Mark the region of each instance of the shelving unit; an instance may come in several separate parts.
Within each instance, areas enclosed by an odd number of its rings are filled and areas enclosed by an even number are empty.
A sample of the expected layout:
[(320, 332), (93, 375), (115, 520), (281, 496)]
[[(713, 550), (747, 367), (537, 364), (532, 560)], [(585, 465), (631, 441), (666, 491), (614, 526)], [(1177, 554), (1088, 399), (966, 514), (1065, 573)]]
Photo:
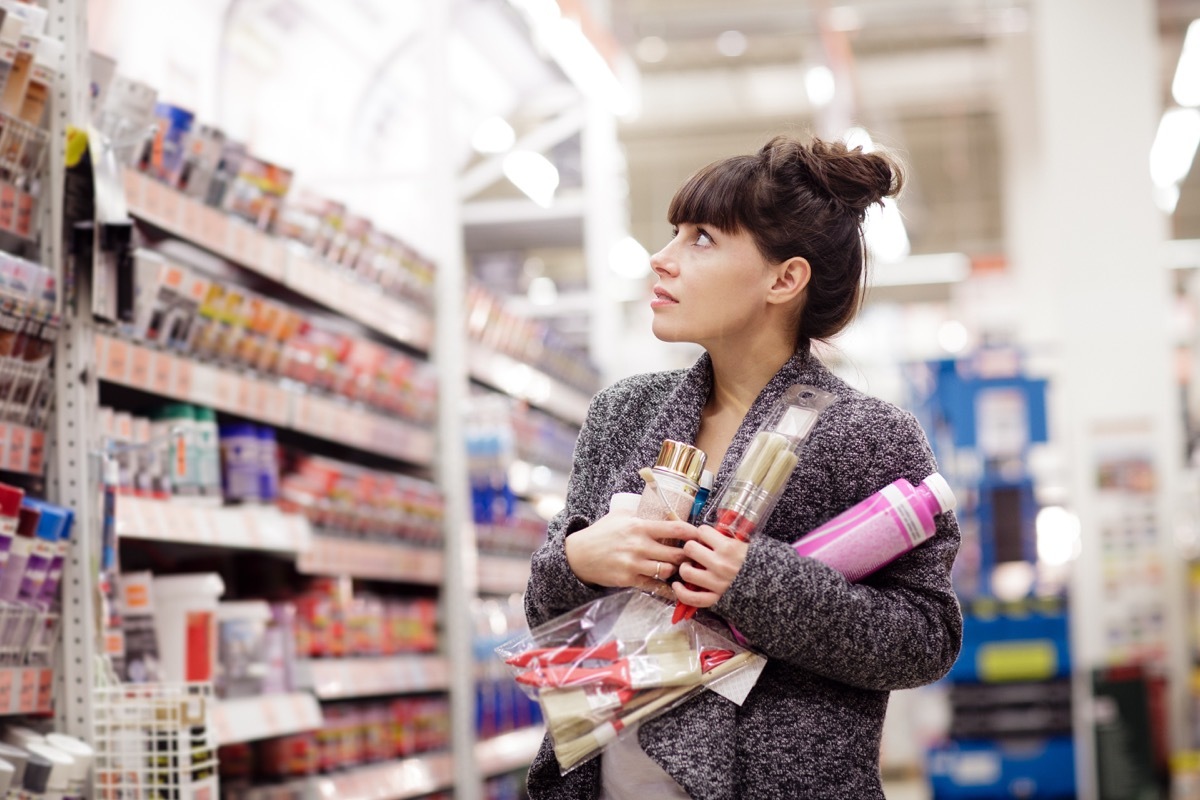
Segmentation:
[(393, 543), (387, 544), (318, 535), (313, 535), (309, 548), (300, 553), (297, 562), (297, 570), (303, 574), (320, 575), (342, 575), (350, 577), (435, 586), (440, 583), (445, 566), (443, 553), (439, 550)]
[(314, 778), (304, 783), (306, 800), (406, 800), (451, 787), (455, 782), (454, 760), (449, 753), (436, 753), (355, 768), (327, 777)]
[(537, 753), (545, 734), (545, 729), (540, 726), (533, 726), (480, 741), (476, 746), (475, 753), (482, 774), (486, 776), (496, 775), (508, 772), (529, 764)]
[(282, 513), (273, 507), (222, 507), (191, 505), (182, 502), (127, 496), (117, 502), (116, 524), (119, 537), (295, 554), (311, 551), (313, 537), (307, 520), (299, 515)]
[(313, 659), (296, 663), (298, 685), (309, 688), (319, 700), (337, 700), (366, 697), (444, 691), (449, 687), (450, 673), (449, 665), (445, 657), (430, 655), (401, 655), (375, 658)]
[(277, 737), (319, 728), (323, 721), (321, 710), (316, 698), (309, 692), (294, 692), (286, 694), (221, 700), (216, 705), (211, 716), (218, 743), (225, 745)]

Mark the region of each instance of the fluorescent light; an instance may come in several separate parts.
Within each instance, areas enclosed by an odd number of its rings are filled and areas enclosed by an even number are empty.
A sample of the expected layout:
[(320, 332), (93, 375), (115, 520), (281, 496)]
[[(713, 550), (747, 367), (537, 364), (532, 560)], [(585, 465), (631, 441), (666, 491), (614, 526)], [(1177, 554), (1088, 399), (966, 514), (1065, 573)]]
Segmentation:
[(665, 41), (661, 37), (655, 36), (647, 36), (640, 40), (636, 46), (636, 53), (639, 59), (647, 63), (658, 63), (662, 61), (666, 58), (668, 51), (668, 47)]
[(723, 32), (717, 37), (716, 44), (718, 51), (723, 55), (731, 58), (740, 56), (745, 53), (747, 46), (747, 39), (745, 35), (739, 31), (735, 30), (728, 30)]
[(553, 164), (540, 153), (519, 150), (511, 152), (505, 156), (502, 165), (505, 176), (518, 188), (537, 204), (548, 209), (553, 202), (554, 194), (559, 182), (559, 173)]
[(494, 116), (483, 121), (476, 129), (472, 136), (471, 145), (477, 152), (489, 154), (496, 154), (508, 151), (515, 142), (515, 131), (502, 117)]
[(834, 75), (831, 69), (824, 65), (817, 65), (808, 69), (805, 75), (805, 86), (807, 95), (811, 103), (817, 107), (823, 107), (827, 105), (834, 99), (836, 88)]
[(1173, 108), (1163, 113), (1150, 154), (1150, 167), (1152, 180), (1156, 186), (1164, 187), (1181, 182), (1188, 175), (1200, 138), (1200, 110), (1188, 108)]
[(1063, 566), (1080, 555), (1082, 549), (1080, 520), (1076, 515), (1059, 506), (1047, 506), (1038, 512), (1035, 525), (1036, 531), (1038, 560), (1051, 566)]
[(1172, 83), (1172, 96), (1179, 105), (1192, 107), (1200, 105), (1200, 20), (1194, 20), (1188, 28)]
[(591, 41), (584, 33), (579, 20), (563, 17), (556, 0), (510, 0), (511, 4), (526, 14), (536, 43), (558, 64), (570, 81), (582, 92), (606, 105), (613, 114), (623, 116), (633, 110), (633, 102), (629, 92)]
[(651, 272), (649, 252), (632, 236), (627, 236), (612, 245), (609, 255), (609, 267), (616, 274), (627, 279), (636, 280), (646, 276)]
[(943, 349), (952, 354), (961, 353), (966, 347), (969, 342), (969, 333), (967, 329), (962, 323), (955, 320), (947, 320), (940, 325), (937, 334), (938, 342)]
[(850, 127), (843, 136), (843, 140), (850, 149), (861, 147), (864, 153), (870, 153), (876, 148), (870, 135), (863, 127)]
[(909, 255), (911, 247), (900, 211), (892, 198), (883, 198), (882, 207), (874, 204), (868, 209), (864, 226), (864, 235), (867, 247), (877, 261), (884, 263), (895, 263), (903, 260)]
[(1153, 196), (1155, 204), (1160, 210), (1169, 215), (1174, 213), (1181, 193), (1180, 188), (1178, 184), (1173, 183), (1166, 186), (1155, 186), (1153, 189)]

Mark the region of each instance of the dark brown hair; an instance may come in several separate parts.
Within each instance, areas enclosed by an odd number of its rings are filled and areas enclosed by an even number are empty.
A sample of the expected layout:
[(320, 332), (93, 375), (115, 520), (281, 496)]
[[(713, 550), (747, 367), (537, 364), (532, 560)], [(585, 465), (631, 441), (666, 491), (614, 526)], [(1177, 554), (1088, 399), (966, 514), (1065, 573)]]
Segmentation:
[(748, 231), (765, 258), (775, 264), (800, 255), (809, 261), (812, 273), (805, 295), (798, 331), (799, 344), (805, 348), (811, 340), (831, 338), (852, 320), (861, 306), (865, 253), (863, 226), (868, 207), (898, 193), (903, 185), (903, 173), (895, 159), (876, 151), (865, 153), (859, 148), (849, 149), (843, 142), (812, 139), (806, 142), (778, 135), (753, 155), (735, 156), (706, 166), (689, 178), (677, 191), (668, 209), (670, 224), (707, 224), (727, 232)]

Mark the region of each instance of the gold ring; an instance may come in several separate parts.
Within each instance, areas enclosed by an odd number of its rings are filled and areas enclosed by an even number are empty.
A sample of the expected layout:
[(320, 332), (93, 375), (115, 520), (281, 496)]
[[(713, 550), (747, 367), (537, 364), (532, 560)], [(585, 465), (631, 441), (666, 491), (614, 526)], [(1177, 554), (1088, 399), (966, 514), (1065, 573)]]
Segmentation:
[(656, 569), (654, 575), (654, 580), (659, 580), (659, 574), (662, 566), (662, 562), (656, 561)]

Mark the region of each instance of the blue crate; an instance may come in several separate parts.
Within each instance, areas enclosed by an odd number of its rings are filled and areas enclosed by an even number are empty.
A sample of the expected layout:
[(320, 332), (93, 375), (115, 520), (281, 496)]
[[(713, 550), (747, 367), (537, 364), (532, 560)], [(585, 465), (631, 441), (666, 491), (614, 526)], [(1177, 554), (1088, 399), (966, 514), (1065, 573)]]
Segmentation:
[(957, 741), (934, 748), (927, 753), (926, 768), (934, 800), (1005, 800), (1009, 798), (1028, 800), (1065, 800), (1076, 797), (1076, 785), (1074, 773), (1074, 746), (1071, 737), (1050, 737), (1038, 739), (1005, 741)]
[(1071, 671), (1069, 637), (1065, 610), (1038, 606), (1035, 602), (1021, 606), (995, 607), (991, 613), (975, 613), (981, 604), (965, 609), (963, 643), (961, 653), (946, 679), (953, 682), (988, 683), (1011, 681), (1046, 680), (1068, 677)]

